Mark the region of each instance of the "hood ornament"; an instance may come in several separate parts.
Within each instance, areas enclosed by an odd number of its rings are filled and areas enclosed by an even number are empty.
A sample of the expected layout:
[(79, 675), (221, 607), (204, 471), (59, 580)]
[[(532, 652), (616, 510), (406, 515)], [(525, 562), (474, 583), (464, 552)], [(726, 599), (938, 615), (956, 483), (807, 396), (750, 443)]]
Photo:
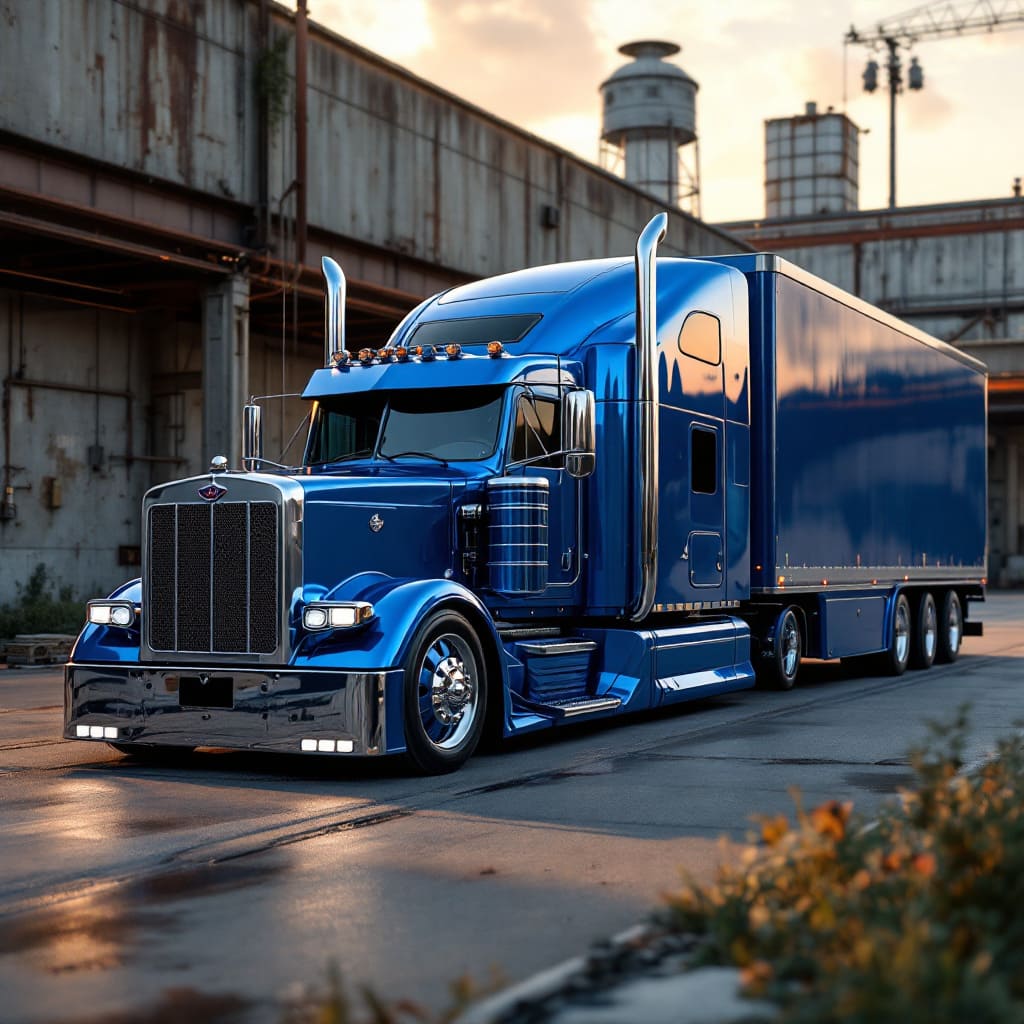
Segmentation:
[(371, 531), (375, 533), (380, 532), (384, 525), (384, 521), (378, 513), (374, 513), (371, 517), (368, 524)]

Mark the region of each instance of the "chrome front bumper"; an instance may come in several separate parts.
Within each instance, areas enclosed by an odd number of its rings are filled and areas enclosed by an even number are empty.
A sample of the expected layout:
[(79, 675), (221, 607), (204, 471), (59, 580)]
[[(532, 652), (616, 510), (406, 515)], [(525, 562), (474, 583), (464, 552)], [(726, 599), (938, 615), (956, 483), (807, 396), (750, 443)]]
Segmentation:
[[(159, 746), (214, 747), (294, 753), (306, 752), (375, 755), (388, 752), (386, 723), (387, 693), (401, 693), (403, 673), (400, 669), (369, 672), (350, 672), (319, 669), (241, 669), (237, 666), (152, 667), (135, 664), (67, 664), (65, 671), (65, 737)], [(403, 749), (400, 735), (395, 749)]]

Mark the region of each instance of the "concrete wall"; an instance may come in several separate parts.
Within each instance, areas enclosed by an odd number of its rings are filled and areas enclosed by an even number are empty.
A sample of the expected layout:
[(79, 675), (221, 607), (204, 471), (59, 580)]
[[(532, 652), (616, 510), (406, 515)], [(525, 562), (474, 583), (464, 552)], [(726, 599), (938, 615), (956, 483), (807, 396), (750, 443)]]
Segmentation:
[[(38, 562), (83, 596), (103, 594), (137, 570), (118, 564), (118, 547), (139, 545), (138, 508), (144, 490), (160, 480), (204, 472), (211, 454), (203, 434), (224, 437), (224, 419), (241, 411), (219, 407), (211, 367), (234, 379), (204, 348), (204, 303), (226, 261), (251, 282), (248, 391), (267, 394), (300, 389), (321, 358), (321, 346), (301, 334), (317, 321), (318, 255), (342, 252), (365, 337), (386, 338), (396, 314), (438, 288), (528, 265), (632, 252), (638, 231), (660, 207), (659, 200), (312, 24), (308, 48), (308, 266), (293, 268), (296, 191), (294, 13), (273, 3), (264, 37), (258, 0), (4, 0), (0, 22), (0, 267), (0, 294), (0, 370), (11, 383), (9, 468), (0, 470), (17, 488), (18, 516), (0, 524), (0, 602), (9, 601)], [(735, 237), (671, 210), (666, 254), (708, 254), (742, 249)], [(269, 98), (282, 104), (262, 146), (258, 70), (275, 51), (284, 61)], [(283, 411), (268, 407), (266, 453), (273, 458), (303, 413), (293, 399)], [(131, 400), (21, 386), (18, 377), (131, 393)], [(270, 207), (269, 254), (256, 248), (262, 199)], [(299, 310), (278, 297), (285, 279), (298, 281)], [(109, 300), (145, 310), (134, 314), (87, 308)], [(60, 480), (61, 506), (43, 497), (50, 478)], [(93, 469), (87, 450), (103, 445), (105, 460)], [(271, 329), (281, 304), (286, 337)], [(10, 252), (29, 261), (10, 269)]]
[[(118, 547), (139, 545), (138, 510), (142, 495), (149, 485), (157, 464), (133, 457), (147, 451), (147, 398), (150, 372), (148, 348), (140, 343), (146, 327), (140, 320), (97, 310), (86, 314), (4, 290), (0, 294), (0, 369), (9, 384), (10, 420), (8, 443), (17, 511), (15, 519), (0, 522), (0, 601), (14, 596), (16, 582), (25, 580), (39, 562), (46, 564), (53, 580), (80, 593), (93, 593), (116, 580), (137, 575), (136, 569), (119, 565)], [(88, 393), (92, 390), (130, 393), (132, 398)]]

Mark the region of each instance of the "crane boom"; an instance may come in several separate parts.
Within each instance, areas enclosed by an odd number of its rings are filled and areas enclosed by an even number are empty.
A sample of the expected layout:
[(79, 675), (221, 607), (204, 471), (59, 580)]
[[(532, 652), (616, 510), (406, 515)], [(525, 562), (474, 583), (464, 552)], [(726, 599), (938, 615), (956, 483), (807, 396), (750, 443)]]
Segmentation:
[(925, 4), (878, 22), (871, 30), (859, 30), (851, 26), (845, 38), (845, 42), (871, 45), (896, 40), (906, 45), (925, 39), (935, 39), (1007, 29), (1024, 27), (1024, 0), (946, 0)]

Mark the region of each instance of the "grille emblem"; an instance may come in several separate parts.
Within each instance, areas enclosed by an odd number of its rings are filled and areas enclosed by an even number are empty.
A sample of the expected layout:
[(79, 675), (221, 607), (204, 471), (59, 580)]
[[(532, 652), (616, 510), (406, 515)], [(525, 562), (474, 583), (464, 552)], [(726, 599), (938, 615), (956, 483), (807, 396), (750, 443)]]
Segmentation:
[(372, 532), (376, 533), (380, 532), (384, 525), (384, 520), (375, 512), (369, 521), (369, 527)]
[(215, 502), (227, 493), (227, 489), (212, 482), (207, 485), (199, 489), (198, 493), (200, 497), (209, 502)]

